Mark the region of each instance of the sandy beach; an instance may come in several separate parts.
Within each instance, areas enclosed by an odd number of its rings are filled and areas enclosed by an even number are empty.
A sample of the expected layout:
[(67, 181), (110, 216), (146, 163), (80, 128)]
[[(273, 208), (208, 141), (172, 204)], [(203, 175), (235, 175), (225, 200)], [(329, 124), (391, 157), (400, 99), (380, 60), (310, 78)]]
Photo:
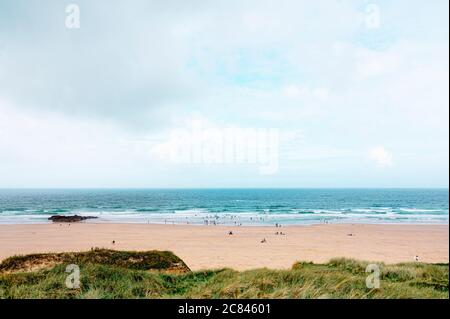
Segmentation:
[[(192, 270), (228, 267), (238, 270), (243, 270), (264, 267), (282, 269), (290, 268), (295, 261), (325, 262), (335, 257), (344, 257), (389, 263), (408, 262), (414, 261), (414, 256), (419, 256), (420, 261), (434, 263), (449, 261), (449, 225), (377, 225), (355, 224), (334, 224), (307, 226), (267, 227), (237, 227), (178, 225), (73, 223), (64, 224), (0, 225), (0, 259), (19, 254), (72, 251), (81, 251), (96, 247), (124, 250), (171, 250), (184, 260)], [(281, 231), (286, 235), (275, 235)], [(265, 238), (266, 243), (260, 242)]]

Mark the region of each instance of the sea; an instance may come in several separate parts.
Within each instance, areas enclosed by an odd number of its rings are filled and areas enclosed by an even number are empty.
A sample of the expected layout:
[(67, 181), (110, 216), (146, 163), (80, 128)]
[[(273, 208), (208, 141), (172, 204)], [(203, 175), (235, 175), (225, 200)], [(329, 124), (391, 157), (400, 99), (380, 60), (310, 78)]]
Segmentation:
[(98, 218), (84, 221), (90, 223), (147, 223), (168, 224), (265, 226), (278, 224), (283, 225), (297, 225), (345, 223), (396, 224), (449, 224), (449, 189), (327, 189), (318, 189), (0, 189), (0, 224), (50, 223), (48, 218), (53, 215), (71, 215), (94, 216)]

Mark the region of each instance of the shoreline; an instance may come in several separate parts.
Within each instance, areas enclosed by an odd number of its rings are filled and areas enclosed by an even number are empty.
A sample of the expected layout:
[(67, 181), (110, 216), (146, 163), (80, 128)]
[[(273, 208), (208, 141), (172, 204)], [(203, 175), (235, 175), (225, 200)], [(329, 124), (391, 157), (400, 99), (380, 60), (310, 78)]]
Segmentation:
[[(242, 270), (261, 268), (288, 269), (297, 261), (324, 263), (333, 258), (344, 257), (390, 264), (402, 262), (413, 262), (415, 256), (419, 256), (421, 262), (434, 263), (449, 263), (449, 224), (428, 225), (418, 224), (337, 224), (289, 225), (278, 227), (262, 225), (254, 226), (242, 226), (166, 224), (82, 222), (81, 223), (7, 224), (0, 224), (0, 260), (18, 254), (22, 254), (89, 250), (94, 247), (121, 250), (170, 250), (183, 259), (192, 270), (227, 268)], [(274, 235), (281, 231), (285, 235)], [(234, 235), (227, 235), (230, 230)], [(265, 244), (260, 242), (266, 238)]]
[[(25, 222), (19, 223), (15, 222), (9, 223), (0, 222), (0, 226), (38, 225), (48, 225), (64, 223), (78, 224), (113, 225), (148, 225), (171, 226), (189, 226), (212, 227), (248, 227), (255, 228), (259, 227), (274, 228), (276, 223), (271, 224), (265, 223), (244, 224), (240, 225), (228, 224), (209, 224), (209, 225), (191, 222), (191, 223), (176, 223), (129, 221), (110, 221), (95, 219), (89, 219), (87, 220), (72, 222), (59, 222), (45, 221)], [(322, 225), (372, 225), (387, 226), (391, 225), (396, 226), (450, 226), (450, 221), (444, 222), (427, 223), (415, 222), (413, 223), (409, 222), (373, 222), (369, 223), (365, 222), (351, 222), (347, 221), (341, 222), (334, 222), (322, 223), (314, 223), (304, 224), (300, 223), (296, 224), (287, 224), (277, 223), (283, 227), (306, 227)]]

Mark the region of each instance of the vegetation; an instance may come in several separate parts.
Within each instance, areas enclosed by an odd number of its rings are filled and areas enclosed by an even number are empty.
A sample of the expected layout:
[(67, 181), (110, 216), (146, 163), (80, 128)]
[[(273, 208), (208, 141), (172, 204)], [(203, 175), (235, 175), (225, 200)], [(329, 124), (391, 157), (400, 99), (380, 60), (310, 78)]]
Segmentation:
[[(297, 263), (289, 270), (258, 269), (240, 272), (229, 269), (199, 271), (191, 272), (181, 259), (169, 252), (125, 252), (98, 249), (88, 252), (79, 253), (45, 254), (10, 257), (0, 264), (0, 298), (449, 298), (448, 287), (449, 272), (448, 264), (436, 264), (408, 263), (393, 265), (380, 264), (380, 289), (370, 289), (366, 287), (366, 268), (369, 263), (346, 259), (335, 259), (326, 264)], [(66, 266), (72, 262), (80, 267), (80, 287), (76, 289), (67, 288), (65, 283), (67, 277)]]
[(49, 268), (58, 264), (75, 264), (79, 265), (90, 264), (95, 264), (119, 267), (134, 270), (163, 270), (177, 272), (186, 272), (190, 270), (182, 260), (171, 252), (165, 251), (152, 251), (142, 252), (118, 251), (103, 249), (92, 249), (87, 252), (54, 253), (48, 254), (33, 254), (22, 256), (14, 256), (4, 260), (0, 265), (0, 273), (7, 272), (30, 271)]

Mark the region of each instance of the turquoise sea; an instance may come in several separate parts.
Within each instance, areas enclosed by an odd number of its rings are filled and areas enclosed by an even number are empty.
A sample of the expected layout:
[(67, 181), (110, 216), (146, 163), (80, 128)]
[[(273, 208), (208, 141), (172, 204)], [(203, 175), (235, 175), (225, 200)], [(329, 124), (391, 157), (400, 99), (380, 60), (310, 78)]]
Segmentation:
[(0, 189), (0, 224), (29, 223), (48, 223), (47, 217), (58, 214), (65, 215), (79, 214), (99, 217), (88, 222), (106, 222), (188, 224), (264, 225), (283, 224), (357, 223), (449, 224), (449, 189)]

